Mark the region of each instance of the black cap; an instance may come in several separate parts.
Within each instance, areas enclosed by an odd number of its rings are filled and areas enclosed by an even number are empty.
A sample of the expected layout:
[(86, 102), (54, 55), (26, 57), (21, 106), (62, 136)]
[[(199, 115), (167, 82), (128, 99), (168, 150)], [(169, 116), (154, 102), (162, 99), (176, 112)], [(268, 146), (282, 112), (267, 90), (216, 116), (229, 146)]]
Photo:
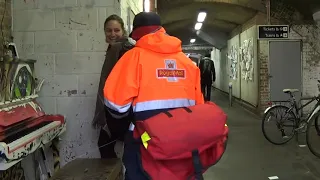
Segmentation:
[(161, 20), (159, 15), (153, 12), (140, 12), (134, 17), (133, 24), (133, 30), (140, 27), (147, 26), (161, 26)]

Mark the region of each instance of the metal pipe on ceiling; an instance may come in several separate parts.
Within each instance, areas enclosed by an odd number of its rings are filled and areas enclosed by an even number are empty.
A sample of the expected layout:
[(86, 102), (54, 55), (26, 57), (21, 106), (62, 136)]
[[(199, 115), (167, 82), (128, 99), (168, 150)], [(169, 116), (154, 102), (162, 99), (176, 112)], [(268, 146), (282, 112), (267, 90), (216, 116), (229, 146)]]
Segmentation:
[(266, 5), (267, 19), (267, 24), (270, 25), (271, 23), (271, 4), (270, 0), (266, 0)]

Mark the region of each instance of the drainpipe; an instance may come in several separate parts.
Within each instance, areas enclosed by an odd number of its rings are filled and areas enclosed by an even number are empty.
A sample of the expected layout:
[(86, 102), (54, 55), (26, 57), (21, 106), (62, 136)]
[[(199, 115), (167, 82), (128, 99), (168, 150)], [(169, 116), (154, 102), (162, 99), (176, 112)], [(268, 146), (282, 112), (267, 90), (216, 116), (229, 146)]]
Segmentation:
[(266, 0), (266, 5), (267, 19), (267, 24), (270, 25), (271, 23), (271, 5), (270, 0)]
[(242, 73), (241, 62), (241, 55), (240, 51), (242, 47), (241, 44), (242, 44), (241, 39), (242, 41), (241, 36), (242, 31), (243, 33), (243, 28), (241, 25), (240, 30), (240, 34), (238, 35), (239, 39), (238, 54), (238, 69), (239, 67), (238, 71), (239, 75), (237, 76), (239, 79), (239, 89), (240, 87), (239, 91), (240, 95), (239, 93), (240, 104), (241, 106), (243, 105), (242, 94), (242, 79), (241, 74), (242, 76), (241, 71)]

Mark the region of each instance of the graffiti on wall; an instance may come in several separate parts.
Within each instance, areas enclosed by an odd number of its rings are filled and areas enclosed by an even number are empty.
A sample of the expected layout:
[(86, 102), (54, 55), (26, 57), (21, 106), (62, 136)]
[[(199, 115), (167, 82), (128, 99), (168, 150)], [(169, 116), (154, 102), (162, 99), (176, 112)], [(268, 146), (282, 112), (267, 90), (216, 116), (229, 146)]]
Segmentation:
[(230, 48), (227, 54), (227, 57), (230, 63), (230, 78), (234, 80), (237, 79), (238, 67), (237, 68), (238, 60), (238, 48), (234, 45), (235, 46), (231, 46), (231, 50)]
[(34, 64), (35, 60), (24, 60), (16, 59), (18, 60), (4, 61), (0, 61), (0, 77), (1, 81), (0, 86), (0, 102), (9, 101), (13, 100), (14, 99), (19, 99), (28, 96), (32, 95), (34, 93), (35, 83), (33, 76)]
[(59, 152), (60, 154), (59, 149), (60, 149), (59, 144), (60, 146), (58, 138), (57, 138), (53, 140), (52, 143), (51, 148), (53, 152), (53, 156), (54, 168), (54, 172), (57, 172), (60, 168), (60, 157)]
[(246, 81), (253, 81), (254, 75), (254, 69), (253, 65), (254, 53), (253, 42), (253, 38), (249, 38), (251, 39), (244, 40), (241, 45), (240, 52), (240, 56), (241, 78), (244, 79)]

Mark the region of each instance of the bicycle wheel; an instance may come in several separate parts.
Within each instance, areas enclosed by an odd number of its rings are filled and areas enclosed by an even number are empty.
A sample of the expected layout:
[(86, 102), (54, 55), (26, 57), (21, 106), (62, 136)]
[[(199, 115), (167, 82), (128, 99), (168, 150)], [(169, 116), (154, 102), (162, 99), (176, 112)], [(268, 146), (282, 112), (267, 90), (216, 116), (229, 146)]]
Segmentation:
[[(262, 131), (265, 138), (271, 143), (276, 145), (280, 145), (284, 144), (288, 142), (293, 138), (295, 134), (296, 122), (296, 117), (294, 113), (290, 110), (289, 111), (289, 107), (281, 105), (277, 105), (272, 107), (264, 114), (262, 122)], [(283, 115), (280, 114), (282, 113)], [(270, 132), (269, 130), (270, 127)]]
[(320, 158), (320, 127), (319, 120), (320, 122), (320, 117), (319, 115), (314, 118), (312, 118), (309, 122), (307, 126), (307, 133), (306, 135), (307, 145), (309, 149), (313, 154), (319, 158)]

